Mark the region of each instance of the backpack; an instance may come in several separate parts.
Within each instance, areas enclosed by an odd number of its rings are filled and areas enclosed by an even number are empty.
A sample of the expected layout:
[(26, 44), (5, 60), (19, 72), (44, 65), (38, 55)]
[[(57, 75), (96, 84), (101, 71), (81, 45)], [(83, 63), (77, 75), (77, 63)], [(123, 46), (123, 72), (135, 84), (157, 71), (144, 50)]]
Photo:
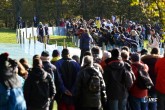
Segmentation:
[(29, 102), (31, 106), (39, 108), (44, 108), (48, 106), (50, 101), (49, 100), (50, 93), (49, 89), (50, 91), (49, 83), (51, 79), (50, 80), (50, 76), (47, 72), (47, 74), (46, 78), (42, 79), (37, 79), (32, 77), (30, 78), (30, 82), (32, 87), (30, 93), (30, 97), (31, 95)]
[(99, 74), (102, 74), (98, 72), (100, 71), (98, 70), (93, 67), (92, 70), (93, 70), (92, 72), (90, 68), (90, 72), (89, 70), (88, 73), (90, 76), (90, 77), (87, 84), (88, 84), (88, 88), (89, 92), (93, 93), (97, 93), (101, 91), (101, 86), (100, 88), (101, 84), (101, 82), (100, 84), (101, 80), (99, 76)]
[(154, 87), (154, 85), (149, 75), (149, 73), (144, 70), (144, 66), (140, 66), (142, 65), (138, 66), (138, 72), (137, 70), (138, 74), (136, 83), (137, 87), (139, 87), (141, 89), (150, 89), (153, 85)]

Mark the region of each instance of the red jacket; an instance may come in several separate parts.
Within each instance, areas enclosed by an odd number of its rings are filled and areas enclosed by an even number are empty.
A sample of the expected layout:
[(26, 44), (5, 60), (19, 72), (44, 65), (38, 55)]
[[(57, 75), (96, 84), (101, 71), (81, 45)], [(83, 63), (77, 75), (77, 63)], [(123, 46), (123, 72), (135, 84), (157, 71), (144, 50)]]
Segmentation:
[[(130, 90), (130, 94), (135, 97), (138, 98), (142, 98), (146, 96), (148, 96), (148, 90), (146, 89), (141, 89), (137, 87), (136, 82), (136, 80)], [(131, 64), (131, 65), (133, 72), (134, 73), (136, 78), (137, 78), (138, 72), (137, 73), (138, 69), (139, 64), (140, 65), (144, 65), (144, 68), (147, 72), (148, 70), (148, 66), (145, 64), (138, 62), (134, 63)]]
[(155, 71), (157, 75), (156, 82), (156, 90), (157, 90), (161, 93), (165, 94), (165, 57), (163, 58), (158, 59), (158, 61), (156, 63), (155, 67)]

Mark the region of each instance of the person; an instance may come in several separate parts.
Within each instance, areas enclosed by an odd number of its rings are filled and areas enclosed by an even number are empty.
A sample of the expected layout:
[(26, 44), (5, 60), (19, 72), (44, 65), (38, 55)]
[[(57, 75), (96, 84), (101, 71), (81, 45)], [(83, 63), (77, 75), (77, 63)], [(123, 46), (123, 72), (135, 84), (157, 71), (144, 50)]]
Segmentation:
[(30, 67), (27, 59), (23, 58), (22, 57), (19, 61), (25, 69), (26, 70), (28, 71)]
[(101, 67), (104, 69), (106, 65), (105, 60), (109, 58), (111, 58), (111, 53), (107, 51), (104, 51), (103, 54), (103, 56), (100, 63)]
[(132, 86), (133, 82), (131, 75), (131, 66), (127, 63), (124, 62), (119, 58), (121, 53), (120, 52), (118, 48), (116, 48), (112, 50), (111, 53), (112, 57), (107, 60), (106, 60), (107, 65), (104, 70), (104, 78), (106, 86), (107, 97), (108, 103), (107, 101), (108, 109), (109, 110), (126, 110), (127, 99), (128, 95), (128, 89)]
[[(101, 110), (102, 106), (106, 104), (106, 100), (107, 100), (105, 88), (105, 83), (102, 76), (102, 73), (95, 69), (95, 67), (93, 67), (93, 60), (92, 56), (88, 56), (88, 55), (84, 57), (83, 56), (83, 60), (81, 70), (78, 74), (76, 84), (76, 96), (75, 94), (77, 106), (77, 110)], [(93, 79), (91, 79), (94, 74), (98, 80), (94, 80), (96, 81), (95, 84), (99, 84), (94, 86), (98, 88), (96, 90), (90, 89), (89, 85), (92, 84), (88, 81), (91, 80)]]
[(81, 51), (80, 60), (80, 65), (82, 62), (83, 54), (87, 51), (89, 51), (91, 47), (91, 42), (92, 44), (93, 40), (88, 33), (88, 30), (87, 30), (81, 34), (80, 41), (80, 47)]
[(44, 34), (45, 34), (44, 29), (42, 22), (40, 22), (37, 28), (37, 31), (38, 41), (43, 42)]
[(132, 52), (137, 52), (138, 48), (138, 43), (134, 40), (130, 38), (126, 38), (123, 34), (121, 35), (120, 36), (121, 42), (122, 42), (124, 46), (126, 46), (130, 47)]
[(9, 54), (7, 53), (2, 53), (0, 56), (0, 68), (1, 66), (0, 73), (0, 110), (26, 110), (26, 104), (23, 93), (22, 88), (21, 80), (17, 73), (18, 71), (17, 65), (18, 67), (17, 61), (13, 60), (14, 59), (9, 58)]
[(165, 55), (164, 53), (164, 57), (157, 60), (156, 64), (155, 65), (155, 72), (157, 76), (156, 79), (156, 84), (155, 88), (156, 86), (157, 96), (157, 110), (164, 110), (165, 108), (165, 84), (164, 86), (165, 82), (165, 79), (164, 81), (165, 77), (165, 73), (164, 75), (165, 69), (164, 71), (165, 59)]
[[(149, 71), (148, 72), (151, 79), (154, 85), (156, 84), (156, 77), (155, 68), (154, 68), (157, 61), (157, 60), (161, 58), (161, 56), (159, 54), (159, 50), (158, 48), (154, 48), (151, 50), (151, 54), (149, 55), (145, 55), (141, 57), (141, 61), (146, 64), (148, 65), (149, 69)], [(152, 88), (148, 90), (148, 96), (151, 98), (157, 98), (157, 97), (156, 93), (157, 95), (155, 88), (155, 86), (152, 87)], [(149, 110), (157, 110), (157, 102), (155, 101), (150, 101), (148, 106)]]
[(123, 61), (129, 63), (127, 64), (131, 64), (131, 61), (129, 60), (130, 56), (128, 51), (124, 50), (122, 50), (121, 53), (121, 57)]
[(55, 62), (59, 60), (60, 60), (60, 52), (56, 49), (54, 50), (53, 50), (52, 54), (52, 58), (51, 63), (55, 65)]
[(42, 68), (43, 66), (41, 59), (34, 59), (33, 62), (33, 67), (29, 73), (28, 77), (25, 81), (24, 88), (24, 95), (26, 102), (27, 106), (27, 110), (49, 110), (49, 106), (51, 102), (54, 98), (56, 91), (56, 90), (52, 76)]
[(48, 24), (45, 24), (44, 29), (45, 35), (44, 39), (44, 43), (47, 43), (48, 45), (49, 41), (49, 29)]
[(144, 71), (148, 72), (148, 67), (147, 65), (142, 63), (140, 57), (141, 56), (137, 53), (133, 53), (131, 56), (131, 60), (132, 62), (131, 66), (134, 74), (136, 78), (135, 82), (134, 80), (133, 86), (130, 89), (129, 102), (132, 110), (148, 110), (148, 100), (147, 102), (148, 90), (146, 89), (142, 89), (137, 86), (138, 69), (139, 67), (143, 67)]
[(73, 55), (72, 58), (74, 60), (79, 64), (80, 64), (80, 60), (79, 56), (75, 55)]
[(141, 56), (146, 55), (148, 54), (148, 50), (146, 49), (142, 49), (140, 52)]
[(101, 48), (100, 50), (99, 46), (94, 46), (91, 48), (91, 52), (94, 59), (94, 63), (98, 63), (98, 65), (101, 61), (102, 55)]
[(122, 35), (121, 33), (120, 38), (124, 46), (126, 46), (130, 47), (132, 52), (137, 52), (138, 47), (138, 43), (134, 40), (130, 38), (126, 38), (123, 33)]
[(148, 47), (152, 48), (157, 47), (155, 48), (159, 48), (159, 40), (155, 34), (155, 30), (153, 29), (150, 31), (151, 35), (151, 43), (148, 44)]
[[(57, 70), (55, 66), (56, 65), (51, 64), (50, 60), (49, 53), (48, 51), (43, 51), (41, 54), (40, 60), (41, 59), (42, 60), (43, 68), (45, 71), (49, 73), (52, 77), (56, 87), (60, 86), (57, 84), (59, 84), (58, 80), (59, 82), (59, 75)], [(53, 109), (54, 101), (55, 100), (52, 100), (49, 107), (49, 110), (52, 110)]]
[(38, 25), (38, 18), (39, 17), (35, 16), (33, 18), (34, 27), (37, 27)]
[(70, 53), (68, 49), (66, 48), (65, 47), (62, 51), (62, 58), (55, 63), (55, 67), (56, 66), (58, 71), (61, 78), (62, 85), (60, 85), (60, 94), (61, 94), (57, 102), (58, 108), (58, 110), (75, 110), (74, 98), (75, 92), (75, 84), (77, 75), (80, 69), (80, 65), (75, 61), (70, 58)]

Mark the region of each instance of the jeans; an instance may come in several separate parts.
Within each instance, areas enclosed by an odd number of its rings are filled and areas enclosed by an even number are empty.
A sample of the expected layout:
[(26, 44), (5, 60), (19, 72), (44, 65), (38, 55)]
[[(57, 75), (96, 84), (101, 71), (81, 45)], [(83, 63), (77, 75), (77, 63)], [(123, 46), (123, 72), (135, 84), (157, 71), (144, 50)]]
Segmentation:
[(157, 110), (165, 110), (165, 94), (163, 94), (159, 92), (157, 92), (157, 99), (158, 97), (157, 104)]
[(127, 99), (122, 99), (124, 100), (109, 100), (108, 103), (108, 110), (126, 110)]
[(129, 102), (132, 110), (148, 110), (148, 99), (146, 97), (142, 98), (137, 98), (133, 96), (130, 95), (129, 98)]
[[(148, 109), (151, 110), (157, 110), (157, 94), (155, 93), (149, 93), (148, 104)], [(151, 100), (154, 99), (156, 100)]]

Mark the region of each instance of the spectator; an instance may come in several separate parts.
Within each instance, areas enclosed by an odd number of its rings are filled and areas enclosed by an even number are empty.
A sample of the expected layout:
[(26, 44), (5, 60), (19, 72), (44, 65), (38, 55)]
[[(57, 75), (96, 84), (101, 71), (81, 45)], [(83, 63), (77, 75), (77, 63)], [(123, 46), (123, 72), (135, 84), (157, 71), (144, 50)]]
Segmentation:
[(53, 50), (51, 63), (55, 65), (55, 62), (59, 60), (60, 58), (60, 52), (56, 49), (54, 50)]
[(146, 55), (148, 54), (148, 50), (146, 49), (142, 49), (140, 52), (141, 56)]
[[(149, 71), (148, 72), (153, 83), (155, 86), (156, 83), (156, 77), (155, 68), (154, 68), (157, 61), (157, 60), (161, 58), (161, 56), (159, 54), (159, 49), (157, 48), (153, 48), (151, 51), (151, 55), (145, 55), (141, 57), (141, 61), (146, 64), (148, 65), (149, 69)], [(148, 90), (148, 96), (151, 98), (157, 98), (155, 87), (154, 85), (153, 87), (152, 88)], [(149, 110), (157, 110), (157, 102), (153, 101), (154, 102), (150, 102), (148, 108), (149, 106)]]
[[(111, 53), (112, 57), (107, 60), (107, 65), (104, 70), (104, 79), (105, 79), (108, 101), (108, 106), (109, 110), (126, 110), (127, 99), (128, 95), (128, 88), (130, 88), (133, 82), (130, 74), (131, 68), (129, 64), (128, 63), (124, 63), (119, 57), (120, 56), (120, 52), (119, 49), (113, 49)], [(130, 69), (127, 72), (125, 68), (126, 67)]]
[(101, 67), (104, 69), (106, 65), (105, 60), (109, 58), (111, 58), (111, 53), (107, 51), (104, 51), (102, 59), (100, 63)]
[(25, 100), (23, 95), (22, 86), (20, 79), (20, 78), (17, 74), (18, 71), (17, 70), (18, 68), (17, 67), (18, 65), (16, 61), (12, 59), (10, 59), (8, 53), (4, 53), (0, 55), (0, 68), (1, 66), (0, 73), (0, 110), (26, 110), (26, 105)]
[(131, 61), (129, 59), (129, 52), (125, 50), (122, 50), (121, 53), (121, 57), (123, 61), (129, 63), (127, 64), (131, 64)]
[(44, 38), (44, 34), (45, 34), (44, 28), (42, 22), (40, 22), (37, 28), (37, 32), (38, 40), (39, 41), (43, 43), (44, 41), (43, 42)]
[(26, 70), (28, 71), (30, 67), (27, 59), (23, 58), (21, 58), (19, 62), (20, 62), (25, 69)]
[(49, 29), (48, 24), (45, 24), (44, 29), (45, 35), (44, 39), (44, 43), (50, 44), (49, 43)]
[(72, 58), (74, 60), (79, 64), (80, 64), (80, 60), (79, 56), (75, 55), (73, 55)]
[[(140, 89), (136, 84), (136, 82), (137, 81), (135, 80), (133, 85), (130, 90), (129, 102), (131, 106), (132, 110), (148, 110), (148, 101), (147, 103), (148, 90), (146, 89)], [(132, 63), (131, 65), (133, 72), (135, 75), (135, 76), (137, 80), (138, 75), (138, 70), (141, 65), (144, 69), (144, 70), (148, 72), (148, 67), (147, 65), (142, 63), (140, 59), (140, 55), (137, 53), (135, 53), (131, 55), (131, 59)]]
[(157, 76), (156, 80), (156, 84), (157, 96), (158, 100), (157, 101), (157, 110), (164, 110), (165, 108), (165, 79), (164, 81), (165, 77), (165, 73), (164, 75), (165, 71), (165, 68), (164, 70), (165, 67), (164, 68), (165, 63), (165, 55), (164, 53), (164, 57), (159, 59), (158, 60), (155, 65), (155, 71)]
[[(55, 65), (51, 64), (50, 61), (49, 52), (48, 51), (44, 51), (41, 53), (41, 57), (40, 57), (42, 61), (43, 67), (43, 69), (47, 72), (52, 76), (53, 80), (54, 81), (56, 86), (58, 86), (59, 83), (56, 81), (60, 80), (58, 78), (59, 76), (56, 68)], [(55, 100), (52, 100), (49, 107), (49, 110), (52, 110), (53, 109), (54, 101)]]
[[(101, 110), (102, 106), (105, 105), (106, 101), (106, 96), (105, 85), (101, 72), (100, 72), (93, 67), (93, 60), (92, 56), (84, 56), (82, 64), (83, 64), (82, 69), (79, 73), (77, 78), (76, 87), (76, 96), (77, 110)], [(90, 87), (88, 86), (90, 85), (89, 81), (92, 76), (92, 75), (96, 75), (98, 79), (96, 83), (98, 88), (97, 89), (95, 92), (91, 91)]]
[(58, 110), (75, 110), (74, 97), (73, 97), (75, 94), (75, 85), (77, 74), (78, 73), (80, 69), (80, 65), (76, 62), (70, 58), (70, 54), (68, 49), (64, 48), (62, 51), (62, 59), (58, 60), (55, 64), (59, 73), (61, 77), (61, 79), (63, 83), (63, 85), (60, 85), (61, 96), (57, 103), (58, 105)]
[(151, 48), (155, 48), (153, 47), (158, 48), (159, 48), (159, 40), (155, 34), (155, 30), (153, 29), (150, 31), (151, 35), (151, 42), (147, 45)]
[(93, 40), (89, 35), (87, 31), (81, 34), (80, 43), (81, 54), (80, 57), (80, 65), (82, 61), (83, 55), (86, 51), (89, 51), (91, 47), (91, 42), (92, 44)]
[(27, 108), (29, 110), (49, 110), (49, 106), (51, 102), (54, 98), (56, 92), (54, 83), (53, 79), (50, 74), (45, 71), (42, 67), (42, 61), (39, 59), (34, 59), (33, 62), (33, 67), (31, 71), (28, 76), (28, 77), (25, 82), (24, 89), (24, 96), (26, 100)]

